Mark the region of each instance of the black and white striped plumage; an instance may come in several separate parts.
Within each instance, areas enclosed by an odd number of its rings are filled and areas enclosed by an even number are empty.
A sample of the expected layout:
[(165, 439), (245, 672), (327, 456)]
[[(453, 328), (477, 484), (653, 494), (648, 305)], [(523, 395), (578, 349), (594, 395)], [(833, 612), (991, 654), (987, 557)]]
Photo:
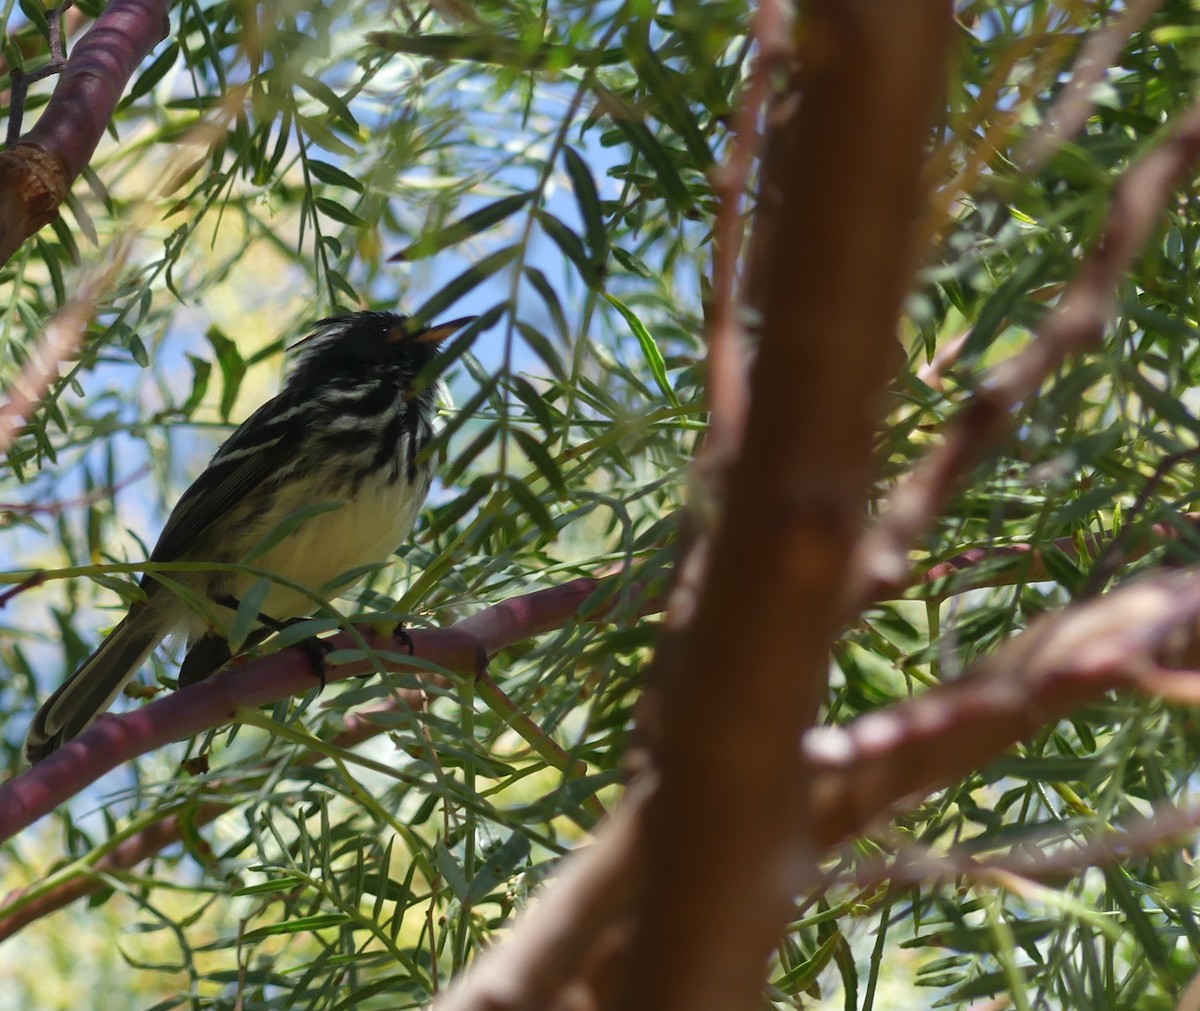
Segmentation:
[[(230, 436), (174, 508), (150, 557), (155, 562), (238, 563), (297, 510), (322, 503), (343, 502), (338, 508), (314, 515), (252, 561), (254, 565), (311, 591), (357, 567), (385, 560), (407, 537), (428, 492), (434, 464), (420, 453), (434, 433), (438, 381), (413, 394), (413, 380), (436, 358), (440, 342), (471, 319), (420, 329), (393, 313), (361, 312), (321, 321), (298, 346), (299, 355), (281, 393), (258, 409)], [(25, 742), (26, 759), (36, 763), (78, 733), (108, 707), (156, 646), (171, 634), (186, 637), (189, 651), (180, 670), (180, 682), (187, 685), (205, 677), (230, 658), (226, 636), (234, 611), (216, 601), (240, 599), (259, 577), (234, 571), (171, 572), (168, 577), (208, 604), (208, 620), (184, 599), (147, 574), (140, 582), (147, 601), (136, 604), (90, 657), (39, 709)], [(313, 612), (311, 596), (274, 582), (258, 612), (279, 621)]]

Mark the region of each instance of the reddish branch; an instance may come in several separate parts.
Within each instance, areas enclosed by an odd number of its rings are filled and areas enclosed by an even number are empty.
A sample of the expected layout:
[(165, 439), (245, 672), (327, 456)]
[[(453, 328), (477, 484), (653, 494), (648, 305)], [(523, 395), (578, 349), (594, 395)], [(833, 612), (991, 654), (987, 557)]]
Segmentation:
[[(90, 866), (90, 873), (79, 871), (76, 876), (48, 887), (39, 884), (10, 892), (0, 903), (0, 942), (27, 925), (101, 889), (103, 885), (100, 875), (129, 870), (206, 825), (237, 806), (237, 802), (206, 801), (197, 803), (186, 801), (184, 807), (163, 814), (162, 818), (125, 839)], [(341, 732), (331, 742), (333, 748), (348, 749), (384, 731), (371, 717), (375, 712), (392, 711), (403, 704), (413, 711), (424, 709), (426, 694), (420, 689), (401, 689), (393, 692), (393, 701), (368, 712), (347, 715)], [(297, 764), (315, 763), (324, 756), (319, 752), (312, 752), (297, 759)], [(421, 680), (445, 686), (449, 683), (444, 677), (425, 672)], [(209, 793), (220, 792), (221, 784), (211, 782), (205, 785)]]
[(1168, 137), (1134, 163), (1121, 178), (1101, 237), (1027, 348), (985, 375), (971, 399), (953, 422), (945, 438), (890, 495), (882, 517), (856, 548), (851, 611), (904, 587), (910, 575), (909, 550), (930, 530), (941, 510), (967, 474), (997, 447), (1013, 426), (1017, 407), (1028, 400), (1067, 358), (1098, 347), (1115, 308), (1117, 288), (1150, 235), (1170, 194), (1186, 179), (1200, 152), (1200, 106), (1198, 102), (1177, 118)]
[[(311, 662), (302, 650), (289, 649), (228, 670), (127, 714), (102, 716), (91, 728), (32, 769), (0, 786), (0, 841), (8, 839), (111, 770), (137, 756), (235, 719), (239, 710), (255, 708), (312, 690)], [(424, 661), (457, 673), (475, 674), (488, 656), (523, 639), (564, 625), (573, 619), (602, 620), (616, 612), (599, 581), (585, 578), (498, 604), (443, 630), (412, 630), (416, 668)], [(364, 637), (372, 648), (395, 657), (394, 669), (413, 669), (414, 663), (399, 658), (407, 651), (398, 641), (364, 632)], [(334, 681), (360, 676), (377, 668), (366, 660), (329, 668), (326, 679)], [(328, 639), (333, 649), (357, 649), (359, 641), (347, 633)], [(654, 600), (638, 601), (639, 608), (654, 609)]]
[(55, 217), (74, 180), (87, 165), (107, 127), (131, 75), (169, 30), (165, 0), (113, 0), (74, 48), (49, 102), (35, 125), (13, 146), (0, 153), (0, 264), (6, 262), (22, 243)]
[[(1191, 841), (1200, 829), (1200, 809), (1193, 807), (1177, 808), (1162, 804), (1150, 815), (1118, 829), (1104, 828), (1095, 839), (1078, 844), (1055, 845), (1036, 836), (1022, 837), (1019, 852), (992, 858), (982, 858), (970, 852), (968, 844), (940, 856), (912, 846), (901, 847), (890, 862), (859, 867), (853, 874), (854, 887), (865, 887), (886, 881), (898, 886), (917, 886), (951, 882), (964, 879), (1013, 887), (1017, 882), (1035, 882), (1062, 885), (1078, 877), (1087, 868), (1105, 866), (1134, 857), (1147, 856), (1167, 843)], [(1200, 689), (1200, 675), (1192, 671), (1188, 677)]]
[[(905, 798), (918, 799), (978, 768), (1014, 744), (1109, 690), (1123, 688), (1158, 690), (1166, 684), (1161, 675), (1162, 667), (1195, 667), (1197, 620), (1200, 616), (1200, 572), (1194, 569), (1140, 580), (1103, 597), (1033, 621), (1028, 630), (1008, 641), (993, 655), (972, 665), (959, 680), (939, 686), (913, 699), (861, 717), (844, 728), (819, 728), (810, 732), (803, 743), (806, 765), (799, 777), (814, 817), (814, 837), (822, 851), (882, 818)], [(1200, 680), (1200, 674), (1188, 673), (1182, 677)]]
[(733, 126), (729, 157), (724, 165), (712, 172), (712, 185), (719, 202), (713, 227), (714, 237), (712, 312), (708, 329), (708, 391), (712, 422), (705, 438), (710, 444), (704, 456), (708, 462), (720, 468), (728, 463), (740, 445), (747, 407), (746, 349), (742, 318), (744, 311), (738, 288), (738, 270), (744, 238), (743, 201), (762, 139), (759, 122), (772, 90), (774, 77), (791, 55), (788, 13), (782, 3), (760, 3), (752, 18), (751, 32), (757, 51)]
[(812, 720), (824, 692), (829, 646), (845, 617), (838, 598), (875, 472), (872, 443), (881, 418), (900, 306), (914, 264), (913, 225), (922, 200), (916, 182), (943, 75), (943, 60), (952, 25), (951, 5), (920, 0), (822, 0), (806, 6), (792, 93), (802, 100), (775, 110), (762, 178), (773, 219), (768, 238), (752, 245), (760, 340), (751, 376), (744, 442), (731, 467), (715, 527), (684, 562), (704, 575), (681, 583), (668, 600), (667, 629), (654, 662), (661, 724), (649, 734), (661, 786), (648, 803), (645, 869), (638, 892), (622, 1008), (731, 1011), (759, 1006), (764, 965), (788, 917), (793, 890), (806, 874), (795, 847), (807, 837), (804, 813), (796, 803), (797, 739)]
[[(7, 399), (0, 404), (0, 454), (6, 453), (28, 418), (58, 377), (60, 363), (71, 358), (83, 341), (87, 326), (94, 313), (98, 300), (109, 290), (128, 248), (128, 242), (123, 239), (115, 243), (108, 260), (79, 283), (76, 293), (48, 323), (38, 341), (30, 350), (28, 359), (21, 373), (6, 392)], [(0, 191), (0, 206), (5, 198)], [(4, 228), (0, 218), (0, 232)]]
[(1088, 36), (1072, 69), (1066, 86), (1037, 129), (1030, 133), (1017, 148), (1013, 160), (1022, 171), (1032, 174), (1038, 172), (1059, 148), (1081, 130), (1095, 107), (1095, 93), (1110, 67), (1114, 65), (1130, 39), (1144, 24), (1161, 4), (1162, 0), (1128, 0), (1124, 7), (1107, 27)]
[[(812, 728), (802, 739), (801, 758), (793, 783), (793, 801), (809, 813), (813, 850), (796, 839), (791, 858), (811, 866), (824, 851), (882, 819), (900, 803), (911, 804), (980, 767), (1043, 726), (1116, 688), (1162, 693), (1193, 703), (1200, 702), (1200, 672), (1162, 665), (1195, 666), (1200, 658), (1200, 570), (1149, 577), (1094, 600), (1042, 618), (990, 657), (971, 666), (960, 679), (841, 727)], [(625, 935), (638, 909), (628, 883), (645, 870), (645, 853), (631, 841), (643, 831), (623, 808), (598, 834), (595, 844), (569, 857), (552, 893), (553, 905), (535, 905), (517, 922), (509, 939), (493, 948), (436, 1006), (436, 1011), (566, 1007), (561, 994), (577, 988), (590, 954), (608, 938)], [(1079, 859), (1073, 869), (1106, 861), (1180, 834), (1200, 820), (1195, 812), (1165, 812), (1116, 839), (1066, 852)], [(729, 805), (729, 797), (720, 794), (709, 830)], [(929, 867), (934, 877), (956, 868), (934, 863)], [(617, 951), (626, 959), (633, 958), (636, 942)], [(1066, 853), (1057, 863), (1065, 873), (1073, 867)], [(916, 880), (919, 864), (914, 875), (901, 868), (900, 880)], [(702, 845), (704, 840), (690, 836), (688, 846)], [(578, 920), (569, 915), (572, 907), (583, 911)], [(730, 759), (726, 744), (716, 749)]]
[[(1057, 552), (1068, 558), (1078, 559), (1081, 545), (1094, 560), (1112, 555), (1112, 562), (1105, 564), (1105, 570), (1143, 557), (1156, 547), (1177, 539), (1200, 537), (1200, 513), (1190, 512), (1181, 515), (1182, 523), (1163, 521), (1141, 530), (1126, 525), (1117, 538), (1105, 538), (1093, 533), (1058, 538), (1043, 547), (1027, 543), (992, 545), (962, 551), (933, 565), (923, 573), (918, 582), (931, 586), (930, 592), (920, 594), (926, 600), (986, 587), (1013, 585), (1018, 582), (1032, 582), (1054, 578), (1046, 562), (1047, 553)], [(937, 585), (958, 575), (969, 573), (970, 578)], [(988, 565), (988, 571), (981, 574), (973, 571)]]

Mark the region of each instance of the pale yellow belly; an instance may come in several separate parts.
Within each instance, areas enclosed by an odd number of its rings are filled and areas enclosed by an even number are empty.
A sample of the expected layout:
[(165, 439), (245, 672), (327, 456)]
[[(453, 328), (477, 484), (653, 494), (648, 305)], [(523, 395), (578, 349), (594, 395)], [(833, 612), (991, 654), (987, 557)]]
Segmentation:
[[(256, 568), (275, 573), (314, 592), (331, 581), (357, 567), (384, 561), (407, 539), (425, 498), (426, 485), (419, 480), (414, 487), (403, 481), (398, 484), (368, 478), (356, 491), (353, 498), (334, 510), (311, 517), (272, 548), (249, 563)], [(280, 619), (316, 613), (318, 606), (309, 595), (274, 584), (260, 611)], [(276, 501), (258, 525), (264, 537), (285, 517), (305, 506), (319, 504), (296, 499)], [(234, 597), (241, 598), (258, 577), (242, 574), (235, 582)]]

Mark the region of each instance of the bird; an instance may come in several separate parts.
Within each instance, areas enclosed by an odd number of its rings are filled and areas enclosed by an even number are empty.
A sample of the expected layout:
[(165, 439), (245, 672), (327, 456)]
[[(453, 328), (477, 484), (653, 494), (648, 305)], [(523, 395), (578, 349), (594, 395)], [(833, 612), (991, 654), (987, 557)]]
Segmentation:
[(251, 414), (227, 439), (173, 508), (149, 558), (152, 563), (192, 562), (225, 565), (223, 569), (145, 573), (138, 584), (143, 595), (73, 674), (43, 703), (33, 719), (23, 748), (27, 762), (35, 765), (78, 734), (108, 708), (154, 650), (168, 637), (182, 637), (188, 647), (177, 678), (181, 688), (200, 681), (232, 659), (228, 636), (239, 605), (261, 576), (228, 568), (258, 549), (250, 564), (276, 576), (258, 607), (255, 643), (288, 621), (313, 613), (311, 591), (359, 567), (385, 561), (408, 537), (430, 488), (436, 464), (424, 450), (437, 433), (437, 405), (445, 389), (434, 365), (444, 340), (476, 320), (470, 316), (427, 327), (395, 312), (358, 311), (317, 321), (305, 337), (287, 350), (297, 352), (281, 391)]

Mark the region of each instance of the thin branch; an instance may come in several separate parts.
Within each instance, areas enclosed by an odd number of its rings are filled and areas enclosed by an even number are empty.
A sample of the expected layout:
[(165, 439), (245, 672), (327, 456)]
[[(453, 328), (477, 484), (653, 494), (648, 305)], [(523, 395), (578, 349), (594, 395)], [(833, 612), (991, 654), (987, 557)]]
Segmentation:
[(47, 324), (40, 339), (30, 353), (22, 373), (7, 390), (7, 402), (0, 403), (0, 454), (6, 453), (30, 415), (57, 379), (59, 364), (72, 358), (83, 343), (87, 327), (99, 302), (110, 290), (124, 263), (129, 244), (127, 239), (117, 240), (104, 262), (81, 281), (75, 295)]
[[(312, 690), (311, 661), (302, 649), (291, 648), (222, 672), (198, 684), (176, 692), (129, 713), (102, 716), (89, 729), (31, 769), (0, 786), (0, 841), (7, 840), (103, 775), (127, 761), (169, 743), (236, 719), (239, 710), (256, 708)], [(373, 650), (395, 658), (390, 669), (420, 671), (423, 661), (454, 672), (472, 675), (480, 669), (481, 656), (489, 656), (521, 640), (575, 620), (603, 620), (614, 612), (611, 599), (605, 604), (601, 581), (584, 578), (504, 602), (442, 630), (413, 630), (414, 658), (408, 659), (403, 643), (363, 630), (363, 638)], [(331, 682), (361, 676), (377, 669), (369, 660), (330, 667), (326, 679)], [(359, 637), (345, 633), (327, 639), (332, 649), (359, 649)], [(653, 609), (653, 599), (643, 606)]]
[(712, 416), (702, 460), (707, 467), (725, 467), (740, 446), (747, 408), (747, 352), (743, 322), (744, 310), (739, 291), (738, 270), (744, 239), (743, 203), (754, 162), (760, 151), (762, 136), (759, 125), (777, 74), (792, 56), (787, 9), (782, 3), (760, 3), (751, 20), (750, 33), (757, 50), (733, 125), (729, 154), (725, 164), (711, 171), (711, 181), (718, 203), (713, 227), (714, 235), (712, 311), (708, 327), (707, 387)]
[(39, 503), (0, 502), (0, 514), (7, 513), (13, 515), (59, 515), (65, 511), (89, 506), (97, 503), (111, 500), (117, 492), (149, 474), (151, 469), (149, 464), (142, 466), (124, 478), (109, 485), (99, 487), (84, 495), (71, 498)]
[[(813, 812), (812, 834), (819, 854), (866, 827), (903, 800), (909, 803), (972, 771), (1047, 723), (1117, 687), (1153, 692), (1162, 688), (1160, 660), (1187, 661), (1199, 652), (1200, 572), (1194, 570), (1147, 578), (1092, 601), (1043, 617), (988, 658), (972, 666), (962, 679), (839, 728), (816, 728), (803, 737), (800, 805)], [(651, 812), (631, 812), (631, 804), (645, 805), (654, 774), (649, 774), (600, 832), (594, 845), (567, 858), (554, 888), (518, 920), (508, 938), (489, 950), (435, 1007), (439, 1011), (486, 1007), (494, 1011), (563, 1006), (551, 1000), (581, 983), (589, 961), (609, 945), (636, 906), (629, 882), (645, 871), (644, 847), (634, 841), (653, 824), (641, 824)], [(967, 866), (960, 860), (920, 865), (909, 875), (902, 866), (866, 868), (866, 882), (890, 877), (903, 882), (974, 870), (991, 877), (1072, 870), (1128, 853), (1141, 853), (1200, 824), (1200, 811), (1164, 811), (1114, 837), (1032, 861)], [(609, 976), (630, 972), (637, 941), (621, 949)], [(1200, 693), (1200, 673), (1174, 671)], [(794, 840), (793, 860), (813, 859), (800, 840)]]
[(1067, 142), (1083, 128), (1095, 107), (1095, 92), (1109, 68), (1113, 66), (1131, 38), (1161, 5), (1162, 0), (1129, 0), (1108, 26), (1088, 36), (1073, 67), (1069, 81), (1038, 127), (1024, 138), (1014, 154), (1013, 161), (1021, 171), (1031, 175), (1037, 173), (1061, 146)]
[[(105, 887), (103, 875), (132, 869), (238, 806), (242, 801), (206, 801), (197, 803), (185, 799), (186, 808), (166, 811), (160, 819), (124, 839), (90, 866), (79, 860), (66, 871), (54, 871), (47, 879), (30, 886), (12, 891), (0, 902), (0, 941), (12, 936), (25, 926)], [(383, 729), (370, 717), (385, 708), (381, 707), (374, 710), (346, 715), (341, 731), (330, 742), (334, 749), (349, 749), (381, 733)], [(423, 689), (394, 689), (387, 712), (402, 704), (414, 712), (425, 709), (428, 695)], [(296, 766), (314, 764), (326, 758), (324, 751), (312, 750), (295, 758)], [(422, 681), (448, 688), (451, 682), (441, 675), (423, 671)], [(205, 783), (205, 791), (210, 794), (222, 792), (222, 781)]]
[[(911, 587), (924, 586), (918, 595), (921, 599), (936, 600), (982, 588), (1006, 586), (1054, 578), (1045, 557), (1055, 552), (1071, 559), (1079, 559), (1081, 548), (1100, 565), (1108, 552), (1115, 551), (1122, 565), (1143, 557), (1156, 548), (1171, 541), (1190, 539), (1194, 544), (1200, 537), (1200, 511), (1180, 514), (1179, 521), (1163, 521), (1139, 530), (1131, 520), (1125, 524), (1115, 538), (1106, 539), (1092, 532), (1058, 538), (1045, 545), (1014, 543), (972, 548), (958, 553), (933, 565), (918, 577)], [(953, 578), (985, 566), (988, 570), (969, 579)]]
[[(36, 31), (11, 37), (7, 40), (10, 45), (15, 45), (22, 60), (31, 58), (42, 49), (42, 35)], [(68, 38), (74, 35), (90, 17), (77, 6), (67, 5), (63, 35)], [(11, 68), (7, 59), (0, 52), (0, 77), (11, 74)], [(11, 89), (0, 88), (0, 105), (7, 104), (11, 105)]]
[(163, 0), (113, 0), (75, 47), (45, 109), (32, 129), (0, 154), (0, 265), (7, 261), (23, 242), (54, 218), (71, 185), (90, 160), (111, 119), (125, 86), (141, 62), (168, 33), (167, 5)]
[[(750, 244), (745, 290), (761, 320), (744, 437), (707, 533), (684, 559), (655, 659), (657, 710), (646, 733), (661, 785), (648, 806), (646, 866), (637, 898), (626, 988), (613, 1007), (728, 1011), (758, 1006), (764, 965), (789, 916), (793, 889), (816, 868), (795, 853), (806, 838), (805, 813), (796, 803), (797, 739), (814, 717), (825, 687), (828, 648), (846, 617), (839, 594), (876, 472), (873, 441), (885, 406), (884, 389), (901, 356), (895, 338), (900, 306), (917, 260), (913, 228), (923, 197), (917, 184), (952, 25), (951, 4), (926, 0), (822, 0), (807, 4), (795, 79), (770, 115), (755, 230), (766, 234)], [(765, 23), (785, 24), (780, 13)]]
[(902, 800), (919, 798), (979, 768), (1012, 745), (1083, 704), (1117, 688), (1157, 692), (1169, 687), (1161, 677), (1161, 665), (1193, 665), (1200, 604), (1200, 571), (1194, 569), (1138, 580), (1101, 597), (1035, 620), (1028, 630), (1008, 641), (992, 655), (972, 665), (959, 680), (941, 685), (915, 698), (859, 718), (844, 728), (816, 728), (805, 736), (803, 750), (807, 767), (800, 775), (814, 819), (816, 838), (822, 851), (877, 821)]
[(857, 612), (863, 604), (904, 586), (909, 578), (908, 551), (928, 532), (940, 511), (970, 470), (994, 451), (1013, 426), (1016, 407), (1028, 400), (1067, 358), (1098, 347), (1115, 308), (1116, 289), (1150, 235), (1169, 196), (1185, 179), (1200, 153), (1200, 105), (1196, 103), (1177, 119), (1168, 137), (1130, 166), (1118, 184), (1103, 234), (1026, 349), (989, 371), (974, 395), (952, 423), (944, 442), (923, 459), (908, 477), (891, 492), (883, 515), (858, 545), (854, 561), (855, 578), (848, 611)]
[(61, 72), (67, 64), (62, 23), (63, 15), (71, 9), (73, 0), (64, 0), (58, 6), (45, 12), (48, 25), (49, 62), (34, 73), (14, 66), (10, 71), (11, 89), (9, 107), (9, 120), (6, 136), (6, 146), (10, 147), (18, 142), (24, 114), (24, 105), (29, 85), (45, 78)]
[(961, 879), (996, 882), (999, 878), (1059, 886), (1080, 876), (1087, 868), (1109, 866), (1118, 862), (1149, 855), (1169, 843), (1190, 842), (1200, 827), (1200, 809), (1165, 806), (1119, 829), (1105, 829), (1094, 839), (1083, 843), (1052, 846), (1051, 842), (1027, 837), (1020, 839), (1021, 854), (982, 858), (971, 852), (969, 846), (960, 846), (940, 855), (911, 845), (901, 847), (890, 861), (862, 865), (854, 871), (852, 878), (855, 887), (868, 887), (886, 881), (901, 887), (951, 883)]
[(1136, 521), (1143, 513), (1169, 473), (1180, 463), (1200, 456), (1200, 446), (1167, 455), (1161, 460), (1150, 477), (1139, 491), (1130, 509), (1124, 524), (1115, 537), (1104, 547), (1092, 568), (1087, 582), (1081, 592), (1081, 596), (1094, 596), (1124, 562)]

